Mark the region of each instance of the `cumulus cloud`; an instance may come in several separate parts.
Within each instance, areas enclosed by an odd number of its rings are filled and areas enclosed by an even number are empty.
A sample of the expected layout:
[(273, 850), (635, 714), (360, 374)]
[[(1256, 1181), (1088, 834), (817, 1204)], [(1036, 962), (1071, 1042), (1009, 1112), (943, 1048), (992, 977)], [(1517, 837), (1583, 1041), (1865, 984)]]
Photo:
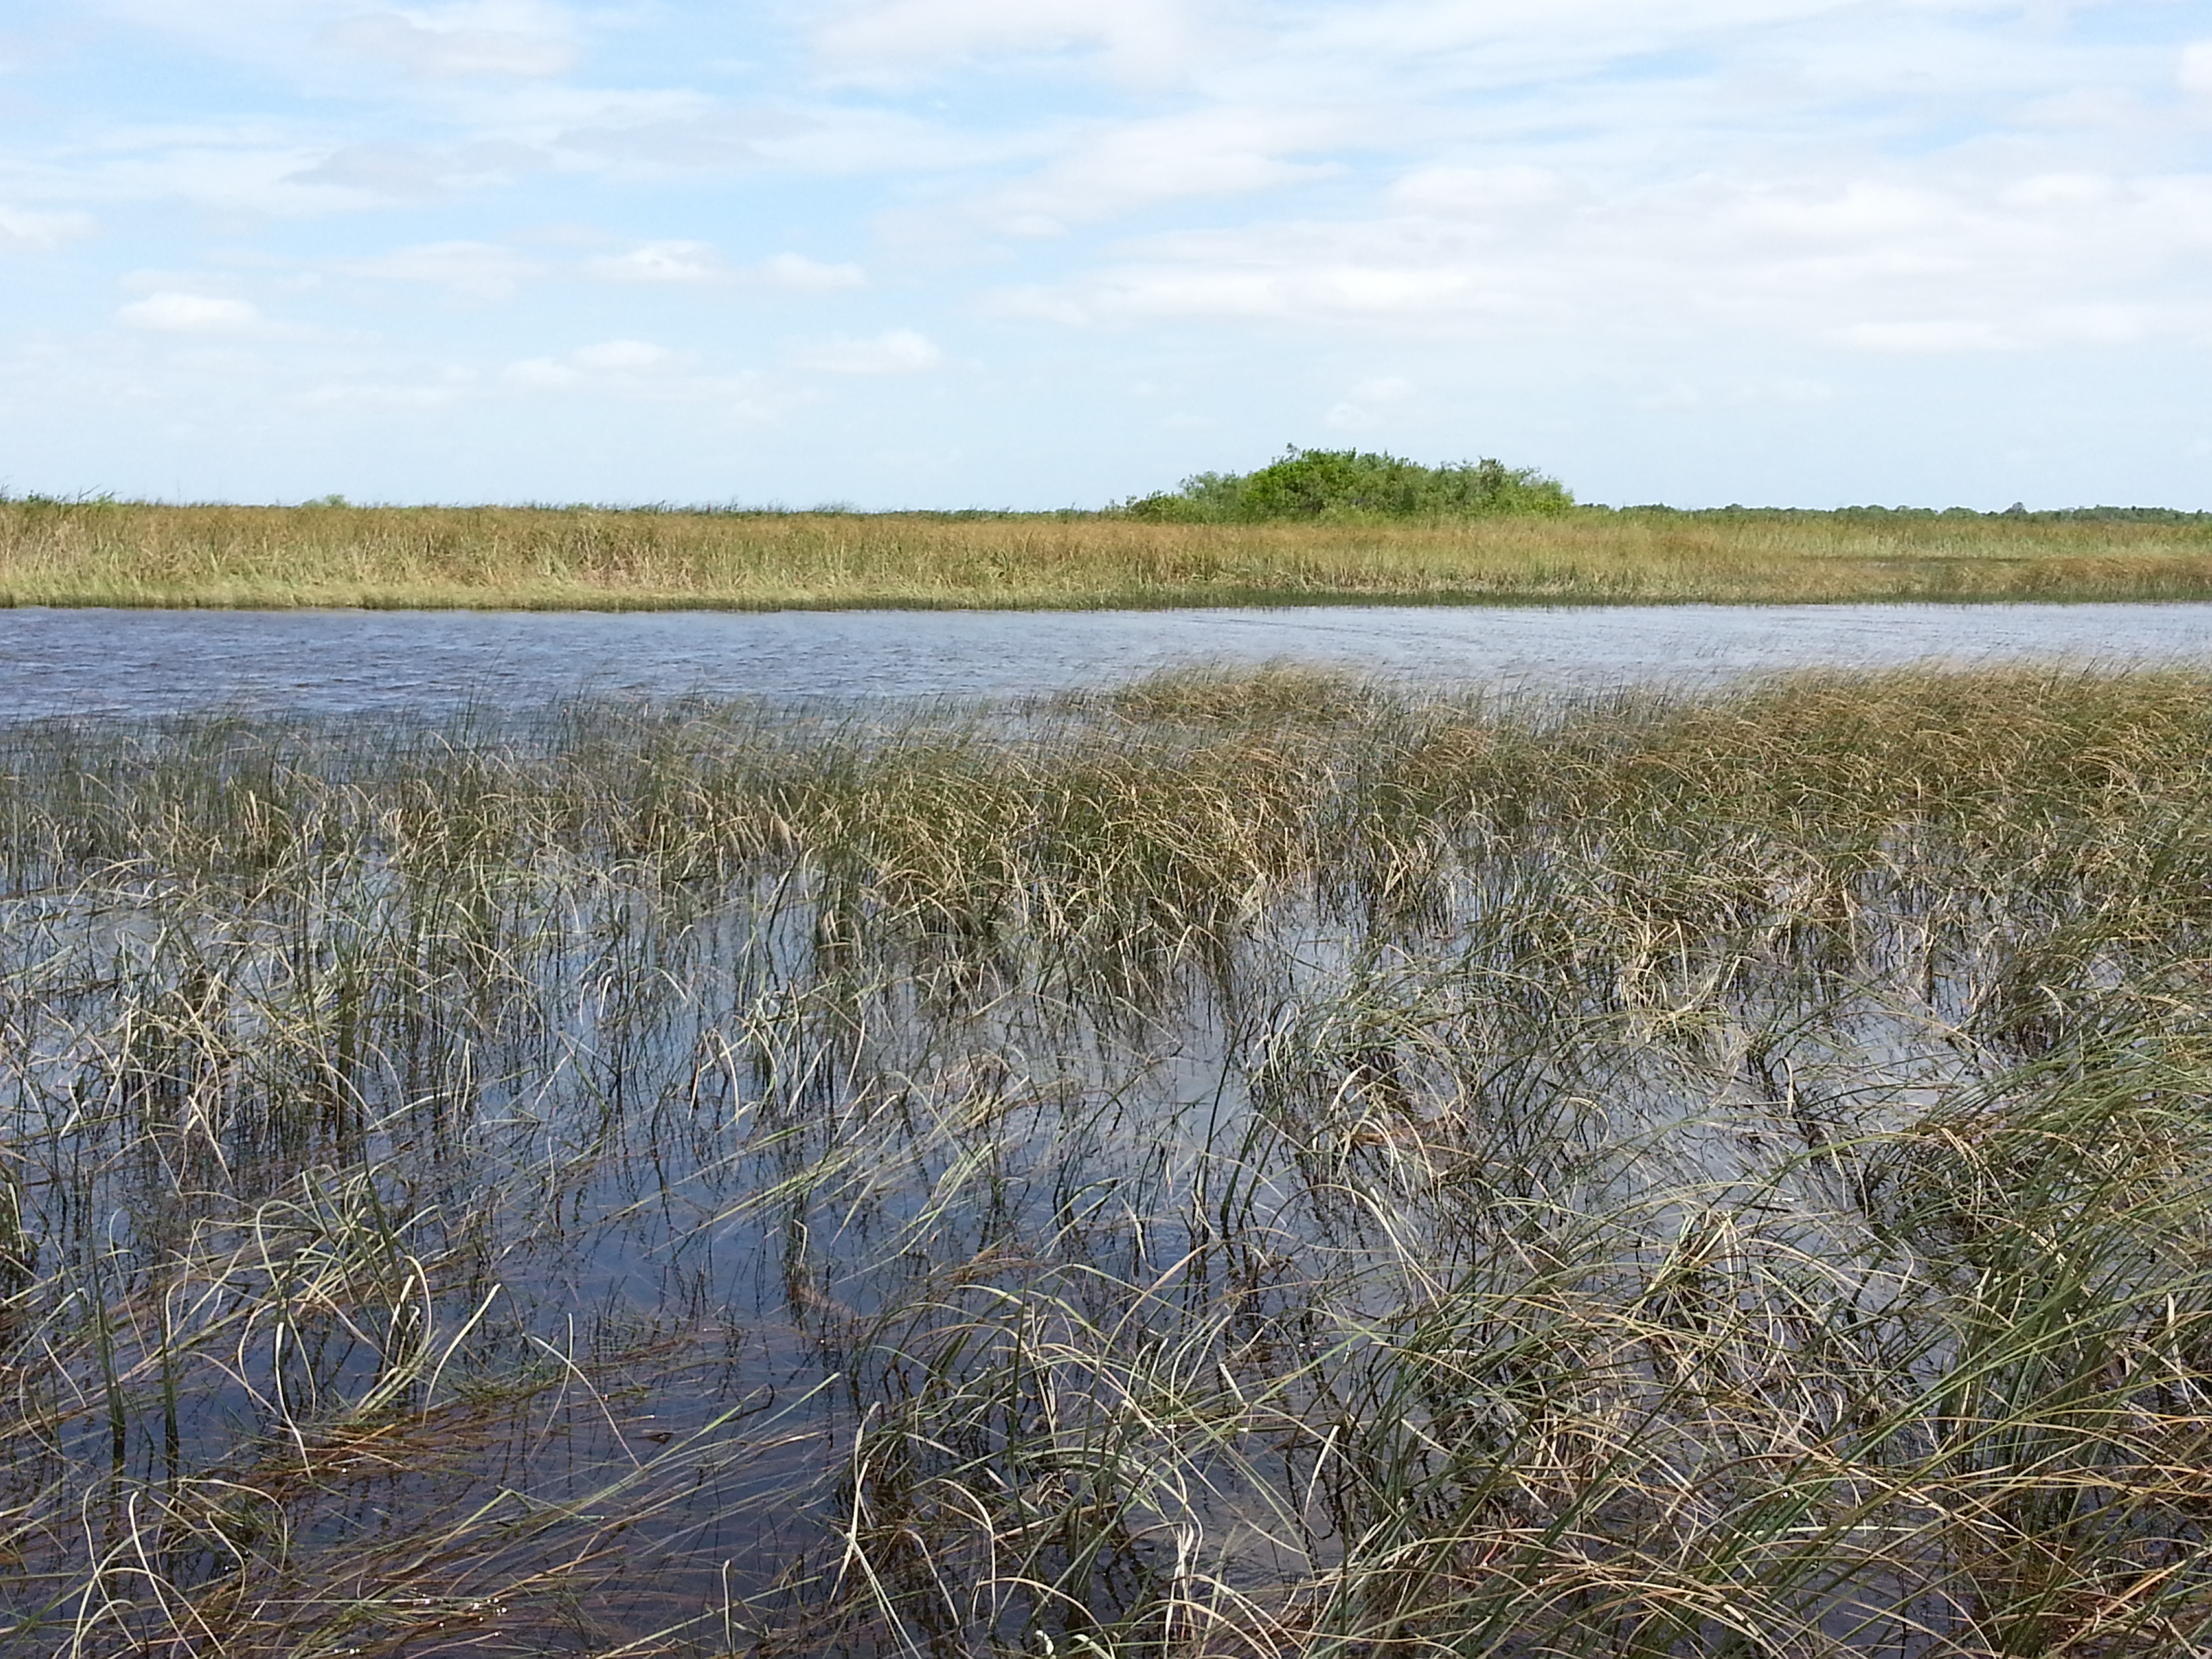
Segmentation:
[(929, 371), (941, 367), (947, 361), (942, 350), (925, 336), (912, 330), (891, 330), (867, 338), (837, 337), (799, 352), (793, 360), (797, 367), (824, 373), (859, 375), (900, 374)]
[(475, 3), (430, 9), (394, 9), (345, 19), (330, 27), (325, 40), (340, 50), (387, 63), (408, 73), (426, 77), (534, 77), (560, 75), (574, 65), (579, 56), (567, 18), (554, 8), (522, 0), (478, 0)]
[(265, 319), (257, 307), (244, 300), (179, 291), (158, 292), (120, 307), (118, 318), (131, 327), (161, 333), (204, 336), (233, 336), (256, 332), (264, 326)]

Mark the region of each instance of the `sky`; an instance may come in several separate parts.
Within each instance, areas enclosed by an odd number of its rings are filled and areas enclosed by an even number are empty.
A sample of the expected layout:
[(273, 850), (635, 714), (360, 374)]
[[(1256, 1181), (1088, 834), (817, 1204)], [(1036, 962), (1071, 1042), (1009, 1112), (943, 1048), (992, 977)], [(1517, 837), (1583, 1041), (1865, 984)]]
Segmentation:
[(896, 507), (1096, 506), (1306, 447), (1380, 448), (1431, 463), (1492, 456), (1557, 475), (1587, 501), (1682, 505), (2212, 505), (2212, 7), (2187, 0), (10, 0), (0, 11), (0, 489), (189, 500), (689, 503)]

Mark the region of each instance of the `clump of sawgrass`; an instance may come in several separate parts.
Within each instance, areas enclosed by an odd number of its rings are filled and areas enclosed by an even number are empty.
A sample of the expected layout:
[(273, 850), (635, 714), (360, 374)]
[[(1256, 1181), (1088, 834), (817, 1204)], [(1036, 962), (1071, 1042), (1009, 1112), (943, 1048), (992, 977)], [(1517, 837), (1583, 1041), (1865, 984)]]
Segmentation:
[(951, 514), (743, 513), (532, 508), (239, 507), (0, 499), (0, 604), (59, 605), (453, 607), (550, 609), (941, 607), (1073, 608), (1356, 602), (1456, 603), (1819, 602), (1848, 600), (2201, 599), (2212, 596), (2212, 520), (2200, 517), (1602, 511), (1346, 521), (1154, 522), (1125, 514)]
[(2191, 1655), (2212, 1638), (2212, 682), (2185, 674), (2009, 672), (1808, 678), (1723, 693), (1475, 704), (1278, 665), (1252, 676), (1187, 672), (1023, 717), (574, 706), (519, 726), (49, 725), (0, 737), (0, 1654), (808, 1653)]
[(1052, 707), (1069, 712), (1100, 709), (1139, 723), (1179, 723), (1215, 726), (1290, 722), (1336, 722), (1371, 715), (1385, 706), (1388, 695), (1347, 670), (1280, 659), (1248, 666), (1204, 662), (1180, 665), (1144, 675), (1102, 692), (1079, 691), (1054, 698)]

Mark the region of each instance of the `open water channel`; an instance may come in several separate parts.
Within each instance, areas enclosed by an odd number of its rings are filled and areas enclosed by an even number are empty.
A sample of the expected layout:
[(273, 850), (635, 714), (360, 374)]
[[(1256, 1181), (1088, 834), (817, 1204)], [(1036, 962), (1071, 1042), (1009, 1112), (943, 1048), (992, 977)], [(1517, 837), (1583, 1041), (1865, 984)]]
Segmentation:
[(1299, 659), (1432, 681), (1567, 689), (1636, 683), (1688, 682), (1796, 668), (2048, 657), (2085, 661), (2212, 662), (2212, 604), (2089, 605), (1520, 607), (1349, 607), (1099, 612), (551, 613), (15, 610), (0, 612), (0, 718), (283, 708), (317, 714), (534, 707), (583, 691), (617, 697), (1016, 697), (1115, 682), (1178, 663)]

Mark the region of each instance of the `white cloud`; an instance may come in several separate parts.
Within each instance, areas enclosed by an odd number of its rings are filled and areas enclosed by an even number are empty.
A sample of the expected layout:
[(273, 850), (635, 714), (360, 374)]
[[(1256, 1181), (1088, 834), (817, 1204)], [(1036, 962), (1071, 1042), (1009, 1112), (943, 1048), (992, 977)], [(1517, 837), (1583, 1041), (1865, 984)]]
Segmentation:
[(185, 335), (221, 336), (252, 333), (264, 328), (265, 320), (256, 307), (240, 299), (165, 290), (122, 306), (117, 313), (119, 319), (132, 327), (152, 331)]
[(2023, 343), (1990, 321), (1970, 318), (1897, 322), (1869, 322), (1855, 325), (1840, 331), (1841, 343), (1875, 351), (1917, 355), (1940, 355), (2013, 350)]
[(2196, 93), (2212, 94), (2212, 40), (2189, 44), (2181, 53), (2179, 73), (2179, 84), (2185, 89)]
[(793, 359), (798, 367), (825, 373), (861, 375), (908, 374), (936, 369), (946, 362), (944, 352), (922, 334), (910, 330), (891, 330), (866, 339), (839, 337), (801, 351)]
[(562, 357), (535, 357), (510, 363), (501, 376), (510, 385), (532, 390), (562, 390), (588, 386), (632, 391), (678, 389), (684, 360), (678, 353), (653, 343), (633, 339), (613, 339), (578, 348)]
[[(1113, 334), (1047, 343), (1003, 327), (992, 350), (1034, 389), (1161, 377), (1160, 413), (1198, 397), (1178, 364), (1205, 363), (1205, 411), (1229, 434), (1277, 409), (1409, 448), (1524, 384), (1554, 399), (1546, 417), (1584, 432), (1650, 393), (1723, 423), (1792, 377), (1832, 383), (1838, 427), (1875, 385), (1954, 374), (1960, 433), (2008, 418), (2040, 392), (2071, 412), (2108, 400), (2116, 431), (2170, 380), (2185, 403), (2212, 337), (2212, 180), (2201, 142), (2212, 101), (2212, 39), (2187, 8), (2123, 0), (877, 0), (705, 8), (602, 0), (84, 0), (102, 21), (78, 56), (165, 53), (158, 100), (129, 73), (73, 80), (69, 123), (17, 123), (0, 162), (0, 255), (101, 233), (68, 253), (97, 283), (149, 267), (121, 321), (187, 342), (105, 342), (125, 374), (173, 374), (247, 336), (279, 401), (476, 408), (504, 385), (523, 416), (536, 388), (570, 387), (575, 410), (738, 395), (707, 363), (750, 349), (765, 313), (819, 309), (771, 379), (785, 398), (830, 396), (820, 375), (915, 374), (870, 394), (889, 422), (907, 395), (994, 433), (1018, 416), (943, 374), (957, 318), (981, 306)], [(232, 293), (289, 316), (374, 300), (377, 341), (293, 327)], [(500, 325), (562, 347), (491, 349), (447, 300), (516, 301)], [(370, 210), (394, 228), (301, 255), (313, 228), (268, 222)], [(896, 270), (900, 312), (845, 302)], [(26, 290), (18, 329), (59, 334), (38, 291)], [(476, 356), (483, 381), (464, 397), (436, 369)], [(1050, 433), (1072, 477), (1097, 447)], [(480, 197), (465, 222), (439, 198)], [(558, 241), (549, 221), (596, 219)], [(23, 63), (53, 60), (41, 33)]]
[(1428, 318), (1469, 311), (1492, 314), (1514, 308), (1512, 297), (1486, 288), (1480, 271), (1443, 263), (1425, 265), (1303, 257), (1295, 250), (1258, 247), (1238, 258), (1223, 237), (1217, 258), (1160, 261), (1109, 269), (1087, 282), (1059, 289), (1012, 289), (999, 296), (998, 309), (1079, 325), (1176, 319), (1322, 322), (1399, 318)]
[(565, 16), (553, 8), (521, 0), (479, 0), (475, 3), (428, 9), (397, 9), (349, 18), (331, 26), (325, 38), (340, 50), (388, 63), (409, 73), (427, 77), (533, 77), (559, 75), (574, 65), (579, 55)]
[(507, 366), (502, 376), (510, 385), (527, 390), (565, 390), (580, 383), (585, 377), (575, 366), (549, 357), (538, 357), (518, 361)]
[(765, 419), (805, 399), (805, 395), (753, 371), (717, 372), (701, 368), (693, 355), (643, 340), (620, 338), (589, 344), (559, 356), (538, 356), (510, 362), (498, 378), (510, 390), (528, 394), (564, 393), (586, 400), (618, 401), (626, 404), (702, 407), (720, 416), (749, 421)]
[(920, 65), (940, 65), (951, 60), (1003, 55), (1056, 54), (1086, 49), (1103, 52), (1113, 68), (1122, 73), (1150, 79), (1171, 75), (1188, 62), (1197, 39), (1192, 6), (1169, 0), (881, 0), (859, 7), (816, 33), (817, 50), (835, 63), (895, 79), (906, 78)]
[(1343, 119), (1327, 112), (1230, 106), (1127, 122), (1091, 132), (1041, 175), (996, 195), (986, 206), (987, 216), (1001, 228), (1015, 234), (1054, 235), (1073, 223), (1115, 217), (1159, 203), (1194, 198), (1247, 194), (1336, 175), (1344, 170), (1340, 162), (1292, 160), (1346, 137)]
[(1419, 169), (1397, 181), (1389, 191), (1390, 199), (1413, 210), (1442, 214), (1479, 213), (1552, 204), (1571, 194), (1566, 179), (1551, 168), (1523, 164), (1489, 167), (1437, 167)]
[(709, 245), (690, 240), (662, 240), (645, 244), (623, 255), (599, 258), (586, 262), (586, 270), (592, 276), (612, 281), (651, 283), (692, 283), (710, 281), (720, 274)]
[(785, 252), (771, 257), (753, 268), (753, 273), (764, 283), (796, 292), (824, 293), (860, 289), (867, 285), (866, 273), (859, 264), (846, 263), (822, 263), (795, 253)]
[[(1542, 188), (1571, 206), (1498, 221), (1469, 204), (1538, 193), (1530, 174), (1506, 173), (1511, 188), (1431, 173), (1391, 189), (1384, 215), (1293, 220), (1144, 239), (1079, 276), (1002, 290), (997, 308), (1075, 325), (1132, 326), (1206, 319), (1521, 341), (1540, 335), (1572, 350), (1595, 340), (1773, 340), (1893, 354), (1968, 353), (2201, 337), (2212, 318), (2197, 273), (2212, 240), (2212, 174), (2120, 175), (2084, 168), (2017, 167), (1997, 150), (1934, 165), (1889, 161), (1839, 175), (1810, 155), (1793, 172), (1710, 170), (1671, 181), (1595, 168), (1581, 178), (1559, 168)], [(1347, 430), (1371, 414), (1372, 399), (1353, 395), (1334, 412)]]
[(542, 264), (499, 245), (471, 241), (452, 241), (421, 245), (370, 259), (335, 262), (330, 269), (343, 275), (368, 279), (441, 285), (471, 299), (497, 300), (510, 297), (522, 283), (544, 272)]
[[(1057, 133), (1018, 125), (1009, 130), (963, 130), (938, 111), (916, 112), (832, 104), (775, 121), (757, 115), (746, 122), (742, 157), (809, 172), (839, 175), (956, 175), (967, 169), (1036, 158), (1058, 148)], [(696, 128), (671, 127), (672, 148), (697, 149), (700, 137)]]
[(2122, 193), (2117, 180), (2103, 173), (2078, 170), (2034, 174), (2008, 185), (1999, 192), (1999, 200), (2008, 206), (2024, 208), (2069, 207), (2101, 204), (2118, 199)]
[[(1729, 31), (1754, 31), (1839, 14), (1900, 13), (1946, 9), (1947, 0), (1923, 8), (1908, 0), (1870, 6), (1848, 0), (1672, 0), (1662, 7), (1640, 0), (1549, 0), (1542, 6), (1449, 0), (1364, 0), (1364, 3), (1315, 6), (1293, 27), (1291, 47), (1303, 59), (1364, 68), (1378, 64), (1434, 65), (1489, 81), (1546, 80), (1596, 64), (1637, 60), (1711, 40)], [(1959, 0), (1959, 9), (1978, 9), (1974, 0)]]
[(632, 339), (617, 339), (581, 348), (573, 354), (573, 361), (583, 368), (603, 372), (630, 374), (649, 372), (669, 365), (676, 361), (676, 353), (657, 344)]
[(734, 267), (722, 264), (711, 245), (690, 240), (663, 240), (645, 244), (624, 254), (594, 258), (585, 263), (586, 273), (604, 280), (653, 284), (697, 284), (727, 282), (771, 287), (793, 292), (817, 294), (851, 290), (867, 286), (866, 272), (858, 264), (823, 263), (792, 252), (779, 253), (751, 265)]
[(443, 149), (404, 143), (375, 143), (346, 146), (283, 174), (283, 185), (351, 192), (402, 200), (435, 196), (450, 191), (508, 185), (551, 165), (546, 152), (516, 142), (479, 143)]
[(91, 216), (80, 213), (33, 212), (0, 205), (0, 249), (12, 248), (45, 252), (89, 234), (93, 228)]
[(1826, 240), (1884, 240), (1942, 225), (1956, 217), (1959, 207), (1940, 191), (1856, 180), (1832, 197), (1808, 198), (1789, 191), (1758, 191), (1742, 198), (1733, 210), (1742, 223), (1755, 232), (1798, 238)]

